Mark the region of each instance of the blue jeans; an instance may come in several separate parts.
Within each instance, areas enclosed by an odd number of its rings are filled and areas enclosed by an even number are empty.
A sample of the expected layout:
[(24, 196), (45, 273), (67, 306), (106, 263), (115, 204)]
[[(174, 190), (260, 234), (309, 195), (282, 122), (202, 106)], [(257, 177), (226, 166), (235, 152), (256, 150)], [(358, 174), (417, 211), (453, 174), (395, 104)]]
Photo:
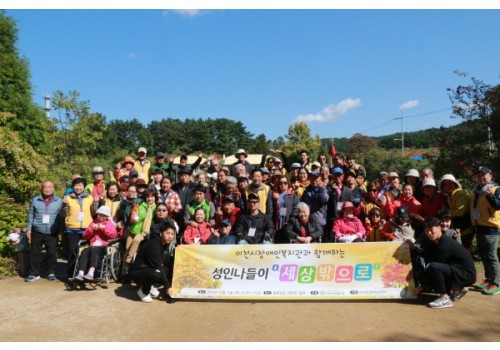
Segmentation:
[(497, 252), (497, 248), (500, 240), (500, 235), (487, 235), (480, 233), (476, 233), (477, 245), (478, 249), (485, 271), (485, 276), (490, 282), (494, 282), (498, 286), (500, 286), (500, 265), (498, 256)]

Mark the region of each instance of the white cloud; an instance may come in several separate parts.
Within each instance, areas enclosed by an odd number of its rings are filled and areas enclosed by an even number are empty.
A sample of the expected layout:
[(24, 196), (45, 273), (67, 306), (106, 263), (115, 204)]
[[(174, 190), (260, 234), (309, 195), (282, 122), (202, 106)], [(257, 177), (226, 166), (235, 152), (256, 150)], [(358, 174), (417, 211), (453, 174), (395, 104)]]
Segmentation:
[(360, 99), (353, 99), (349, 98), (344, 100), (340, 102), (336, 105), (329, 105), (319, 112), (315, 114), (306, 114), (297, 116), (294, 120), (294, 122), (324, 122), (336, 119), (337, 118), (344, 114), (350, 109), (358, 107), (362, 104)]
[(167, 15), (171, 12), (172, 12), (184, 17), (192, 17), (201, 16), (209, 13), (210, 12), (209, 10), (191, 9), (180, 9), (176, 10), (167, 10), (163, 11), (163, 15)]
[(416, 107), (419, 103), (419, 101), (417, 100), (412, 100), (404, 103), (400, 106), (400, 110), (407, 110)]
[(142, 55), (142, 53), (138, 52), (129, 52), (127, 56), (128, 56), (128, 58), (132, 59)]

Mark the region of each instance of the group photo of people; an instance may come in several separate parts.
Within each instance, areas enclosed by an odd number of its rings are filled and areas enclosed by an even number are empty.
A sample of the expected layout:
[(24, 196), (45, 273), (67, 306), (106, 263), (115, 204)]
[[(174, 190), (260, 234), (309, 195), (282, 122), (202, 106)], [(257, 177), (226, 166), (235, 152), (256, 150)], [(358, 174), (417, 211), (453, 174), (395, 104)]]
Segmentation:
[[(290, 164), (283, 151), (272, 149), (261, 155), (260, 164), (251, 164), (244, 149), (239, 149), (234, 155), (236, 162), (226, 165), (214, 156), (204, 159), (201, 150), (196, 153), (197, 159), (189, 165), (187, 155), (180, 156), (177, 163), (172, 155), (156, 152), (153, 161), (148, 160), (148, 150), (140, 146), (135, 157), (127, 156), (113, 168), (106, 171), (100, 166), (94, 166), (89, 178), (76, 173), (61, 199), (55, 194), (54, 181), (43, 181), (40, 194), (33, 198), (28, 215), (27, 236), (31, 242), (29, 272), (26, 281), (33, 282), (40, 278), (41, 247), (46, 249), (47, 280), (55, 280), (58, 239), (68, 263), (67, 281), (91, 282), (110, 242), (120, 242), (119, 280), (123, 283), (136, 283), (139, 287), (137, 293), (142, 302), (149, 302), (160, 295), (160, 286), (166, 300), (173, 303), (171, 285), (176, 245), (260, 244), (315, 244), (327, 243), (364, 244), (372, 242), (401, 241), (410, 245), (417, 294), (425, 290), (439, 294), (439, 298), (427, 305), (433, 308), (446, 308), (462, 298), (472, 286), (486, 295), (500, 294), (500, 269), (497, 251), (500, 235), (500, 189), (491, 170), (486, 165), (478, 166), (474, 175), (475, 187), (466, 190), (452, 173), (436, 176), (431, 168), (409, 169), (404, 173), (388, 171), (368, 175), (369, 170), (357, 163), (355, 155), (345, 155), (330, 148), (330, 155), (322, 154), (311, 160), (307, 150), (300, 151), (299, 161)], [(470, 252), (474, 239), (484, 268), (485, 277), (476, 276), (476, 269)], [(78, 243), (87, 240), (88, 246), (81, 251)]]

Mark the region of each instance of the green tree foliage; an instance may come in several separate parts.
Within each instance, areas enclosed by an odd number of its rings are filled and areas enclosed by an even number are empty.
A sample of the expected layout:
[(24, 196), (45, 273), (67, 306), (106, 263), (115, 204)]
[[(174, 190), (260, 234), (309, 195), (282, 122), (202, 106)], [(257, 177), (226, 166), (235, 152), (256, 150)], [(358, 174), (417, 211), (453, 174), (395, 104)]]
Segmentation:
[(32, 101), (32, 86), (30, 80), (30, 73), (28, 60), (21, 57), (16, 47), (18, 39), (18, 31), (14, 20), (5, 14), (5, 11), (0, 11), (0, 112), (12, 113), (15, 117), (8, 120), (8, 127), (15, 131), (18, 131), (21, 138), (30, 144), (38, 151), (47, 154), (50, 152), (50, 144), (48, 142), (47, 134), (53, 131), (53, 126), (45, 116), (41, 108), (36, 106)]
[(367, 172), (368, 180), (373, 180), (377, 179), (380, 172), (385, 171), (389, 172), (394, 171), (398, 173), (401, 180), (409, 169), (421, 169), (424, 167), (429, 165), (427, 161), (418, 161), (406, 156), (402, 156), (400, 150), (395, 149), (388, 151), (379, 148), (375, 148), (364, 154), (363, 164)]
[(288, 133), (285, 137), (287, 141), (283, 144), (282, 150), (289, 156), (292, 161), (298, 159), (300, 151), (304, 150), (308, 151), (310, 159), (315, 159), (321, 150), (321, 141), (320, 137), (317, 133), (313, 139), (310, 129), (306, 123), (302, 122), (299, 122), (289, 127)]
[(53, 104), (54, 108), (58, 113), (58, 117), (53, 120), (57, 127), (57, 131), (55, 135), (55, 144), (54, 161), (66, 176), (76, 171), (85, 174), (89, 171), (88, 159), (99, 155), (100, 143), (103, 142), (104, 133), (106, 129), (106, 120), (103, 115), (96, 113), (90, 113), (90, 105), (89, 101), (79, 101), (80, 94), (76, 91), (70, 91), (67, 95), (60, 91), (55, 91), (53, 99)]
[[(143, 124), (135, 118), (131, 120), (113, 120), (108, 124), (104, 133), (103, 140), (102, 142), (107, 145), (106, 150), (112, 149), (111, 154), (115, 154), (117, 150), (124, 150), (130, 154), (136, 153), (137, 149), (141, 147), (151, 148), (153, 144), (153, 137), (150, 131), (154, 128), (146, 129)], [(156, 123), (155, 121), (150, 124)]]
[(12, 198), (15, 202), (22, 203), (26, 202), (39, 187), (42, 180), (47, 176), (48, 170), (48, 161), (45, 157), (38, 154), (31, 145), (22, 139), (19, 132), (12, 130), (6, 126), (8, 120), (14, 116), (4, 113), (0, 113), (0, 193)]

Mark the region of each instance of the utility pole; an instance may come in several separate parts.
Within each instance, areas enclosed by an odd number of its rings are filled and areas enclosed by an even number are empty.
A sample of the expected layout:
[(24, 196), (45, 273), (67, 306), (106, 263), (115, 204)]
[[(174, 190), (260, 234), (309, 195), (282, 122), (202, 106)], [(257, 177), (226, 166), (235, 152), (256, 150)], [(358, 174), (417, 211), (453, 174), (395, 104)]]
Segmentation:
[(48, 95), (46, 95), (43, 97), (45, 101), (44, 108), (43, 108), (45, 112), (47, 118), (50, 119), (50, 114), (51, 106), (50, 101), (51, 103), (51, 97)]
[(405, 155), (404, 146), (404, 117), (402, 111), (400, 111), (401, 115), (401, 117), (392, 119), (395, 120), (401, 120), (401, 138), (399, 139), (394, 139), (396, 140), (400, 140), (401, 142), (401, 148), (403, 157)]

